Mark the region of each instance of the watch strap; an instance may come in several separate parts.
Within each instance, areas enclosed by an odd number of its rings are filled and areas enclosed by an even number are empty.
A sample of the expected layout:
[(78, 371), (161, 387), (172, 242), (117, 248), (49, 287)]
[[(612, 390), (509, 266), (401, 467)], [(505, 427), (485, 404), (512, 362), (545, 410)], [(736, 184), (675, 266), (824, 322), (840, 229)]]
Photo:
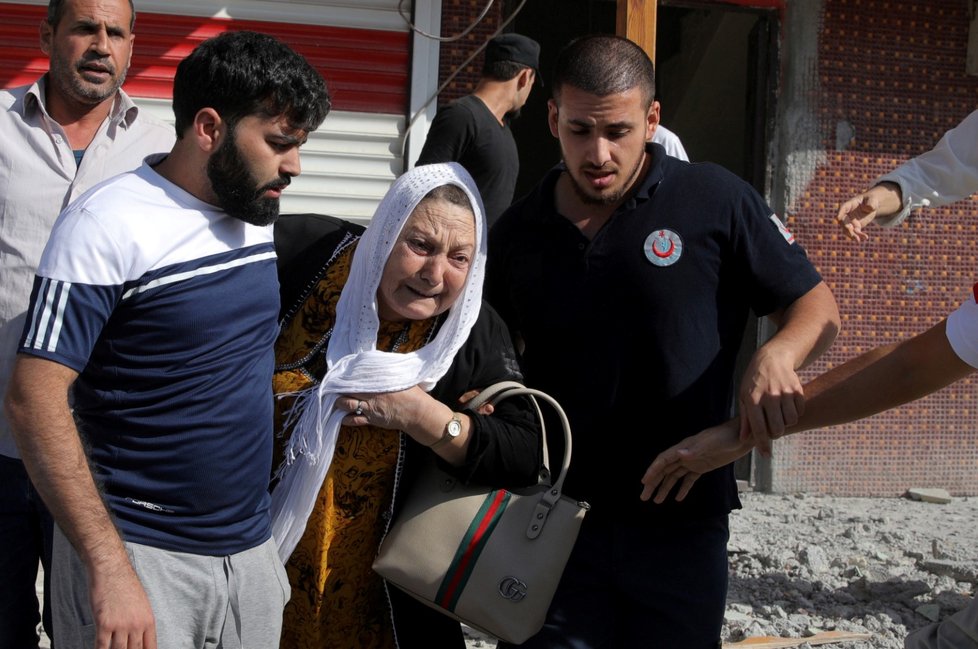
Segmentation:
[[(452, 419), (449, 420), (446, 424), (443, 431), (442, 437), (437, 440), (428, 446), (429, 449), (434, 449), (458, 437), (461, 432), (461, 419), (459, 413), (453, 413)], [(456, 424), (456, 431), (453, 435), (452, 431), (452, 423)]]

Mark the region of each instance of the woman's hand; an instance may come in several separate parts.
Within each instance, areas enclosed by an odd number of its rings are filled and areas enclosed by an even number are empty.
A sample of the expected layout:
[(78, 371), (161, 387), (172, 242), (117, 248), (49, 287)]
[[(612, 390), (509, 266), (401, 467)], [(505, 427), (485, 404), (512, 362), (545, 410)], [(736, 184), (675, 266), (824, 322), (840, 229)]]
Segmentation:
[[(418, 443), (427, 447), (451, 464), (460, 465), (465, 457), (471, 425), (470, 416), (454, 412), (451, 408), (437, 400), (418, 386), (401, 391), (384, 393), (343, 395), (337, 399), (337, 407), (350, 413), (343, 418), (343, 426), (362, 426), (369, 425), (387, 429), (403, 431)], [(460, 424), (459, 434), (451, 438), (446, 438), (446, 427), (453, 418), (457, 418)]]
[(422, 419), (425, 410), (431, 406), (435, 400), (417, 385), (406, 390), (384, 393), (344, 395), (338, 398), (336, 407), (349, 413), (343, 420), (343, 426), (363, 426), (370, 425), (393, 430), (407, 430), (418, 424)]
[[(458, 403), (463, 406), (480, 394), (481, 390), (474, 389), (466, 392), (458, 399)], [(487, 401), (474, 411), (477, 413), (483, 415), (491, 415), (494, 411), (494, 405), (490, 402)]]

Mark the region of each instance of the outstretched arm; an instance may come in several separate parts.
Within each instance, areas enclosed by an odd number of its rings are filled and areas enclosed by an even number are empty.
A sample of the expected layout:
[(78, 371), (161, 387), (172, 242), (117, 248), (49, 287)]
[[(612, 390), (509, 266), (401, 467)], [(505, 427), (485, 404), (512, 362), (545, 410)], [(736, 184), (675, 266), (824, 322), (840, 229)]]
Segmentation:
[[(871, 350), (821, 375), (805, 386), (806, 406), (796, 424), (786, 428), (783, 434), (793, 434), (802, 431), (855, 421), (926, 396), (972, 373), (976, 370), (959, 358), (948, 341), (945, 321), (910, 339)], [(643, 477), (642, 498), (646, 500), (654, 496), (656, 502), (663, 502), (672, 488), (679, 482), (682, 486), (676, 497), (683, 498), (701, 474), (731, 462), (750, 450), (750, 443), (743, 442), (736, 433), (735, 419), (686, 439), (660, 454)]]
[(883, 182), (862, 193), (850, 199), (841, 205), (837, 214), (837, 221), (852, 240), (859, 242), (868, 240), (868, 235), (863, 229), (878, 217), (889, 217), (901, 211), (903, 204), (902, 194), (898, 184), (890, 182)]
[(782, 436), (787, 426), (795, 425), (805, 408), (805, 393), (796, 371), (815, 359), (831, 345), (839, 331), (840, 319), (835, 299), (826, 284), (821, 282), (786, 308), (782, 313), (772, 316), (778, 324), (778, 332), (755, 352), (743, 376), (739, 396), (741, 437), (745, 442), (751, 435), (763, 454), (770, 454), (770, 440)]
[(846, 202), (840, 207), (837, 219), (850, 237), (859, 242), (869, 237), (862, 229), (874, 220), (887, 218), (883, 225), (890, 226), (898, 224), (913, 210), (921, 207), (946, 205), (967, 197), (978, 191), (978, 148), (974, 144), (978, 136), (978, 111), (974, 111), (955, 127), (944, 134), (934, 148), (909, 160), (878, 180), (876, 186)]
[(15, 439), (31, 478), (59, 526), (73, 545), (87, 569), (92, 610), (96, 626), (96, 648), (156, 647), (155, 623), (150, 603), (129, 561), (126, 550), (95, 485), (67, 400), (68, 390), (78, 374), (74, 370), (54, 362), (34, 357), (20, 356), (17, 360), (5, 401), (6, 412)]
[(951, 346), (945, 333), (947, 320), (943, 320), (932, 328), (910, 339), (874, 349), (823, 374), (806, 385), (808, 400), (805, 414), (796, 425), (788, 430), (788, 434), (857, 420), (915, 400), (934, 392), (970, 374), (975, 369), (958, 357)]

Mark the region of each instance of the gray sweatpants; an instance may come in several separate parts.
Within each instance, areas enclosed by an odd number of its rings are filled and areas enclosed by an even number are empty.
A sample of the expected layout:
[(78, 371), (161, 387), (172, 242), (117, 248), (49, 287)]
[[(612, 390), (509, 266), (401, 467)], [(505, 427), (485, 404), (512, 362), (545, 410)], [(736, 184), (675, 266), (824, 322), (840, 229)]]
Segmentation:
[[(262, 545), (230, 556), (216, 557), (174, 552), (126, 542), (127, 552), (152, 606), (155, 619), (158, 649), (265, 649), (278, 646), (281, 631), (282, 611), (290, 596), (290, 589), (285, 571), (279, 559), (274, 541), (270, 539)], [(87, 573), (79, 557), (61, 531), (56, 527), (52, 563), (52, 601), (54, 628), (59, 647), (66, 649), (88, 649), (95, 646), (95, 628), (90, 604)]]
[(978, 649), (978, 597), (973, 597), (971, 601), (967, 607), (937, 624), (933, 624), (918, 630), (907, 637), (905, 643), (905, 649)]

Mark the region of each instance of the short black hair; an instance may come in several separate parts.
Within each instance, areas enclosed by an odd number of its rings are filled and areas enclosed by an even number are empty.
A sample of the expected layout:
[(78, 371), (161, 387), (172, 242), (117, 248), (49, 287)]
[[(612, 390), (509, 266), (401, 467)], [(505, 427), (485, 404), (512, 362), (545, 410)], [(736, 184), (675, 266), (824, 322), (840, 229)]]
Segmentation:
[(493, 62), (485, 61), (482, 71), (482, 76), (499, 81), (508, 81), (514, 78), (525, 69), (533, 69), (528, 66), (511, 61), (495, 61)]
[(232, 129), (241, 118), (252, 115), (272, 117), (284, 115), (292, 128), (308, 132), (316, 130), (330, 110), (330, 98), (324, 79), (305, 58), (272, 36), (250, 31), (232, 31), (220, 34), (201, 43), (178, 65), (173, 86), (173, 107), (177, 137), (181, 137), (202, 108), (213, 108)]
[(637, 44), (623, 37), (608, 35), (589, 35), (574, 39), (559, 52), (555, 68), (552, 85), (553, 99), (559, 103), (559, 95), (563, 85), (569, 85), (588, 93), (601, 97), (624, 92), (632, 88), (640, 87), (647, 106), (651, 106), (655, 96), (655, 81), (654, 66), (650, 58)]
[[(55, 30), (64, 13), (64, 8), (65, 0), (49, 0), (46, 21)], [(131, 33), (134, 29), (135, 17), (136, 13), (134, 7), (133, 0), (128, 0), (131, 14), (129, 29)]]

